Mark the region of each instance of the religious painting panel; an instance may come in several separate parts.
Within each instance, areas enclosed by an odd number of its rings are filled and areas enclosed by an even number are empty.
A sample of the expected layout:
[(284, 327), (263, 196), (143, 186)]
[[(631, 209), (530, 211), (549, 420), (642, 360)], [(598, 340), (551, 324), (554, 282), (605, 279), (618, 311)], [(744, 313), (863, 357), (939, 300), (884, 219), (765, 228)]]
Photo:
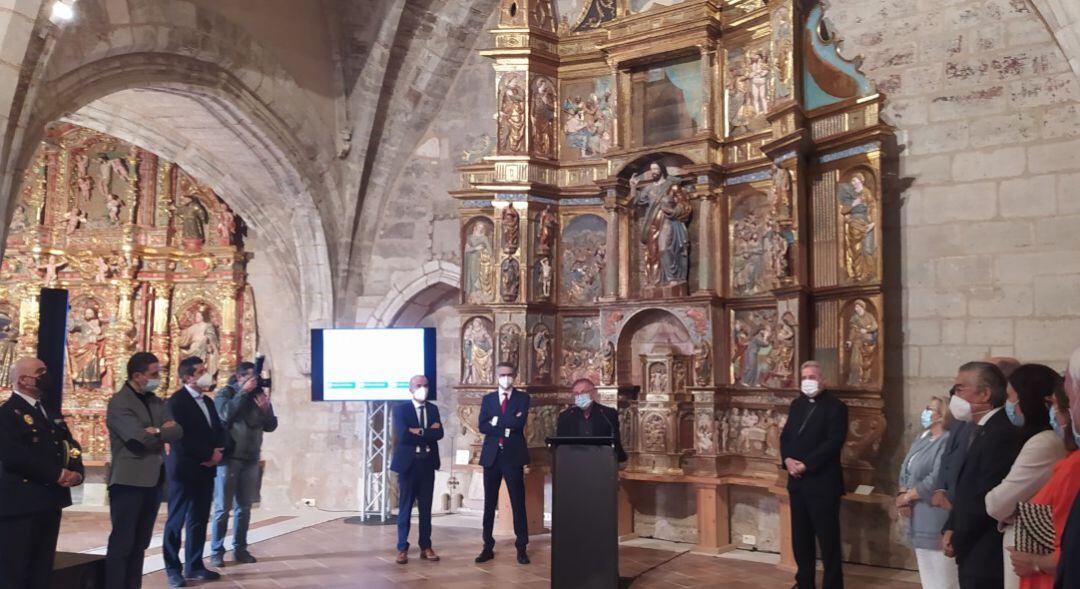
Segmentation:
[(497, 95), (498, 111), (497, 117), (498, 125), (498, 133), (497, 150), (500, 155), (509, 154), (525, 154), (527, 147), (526, 135), (527, 125), (526, 115), (527, 107), (527, 89), (525, 72), (519, 71), (499, 73), (497, 85), (498, 89)]
[(65, 232), (69, 235), (80, 229), (118, 227), (130, 217), (129, 209), (137, 204), (133, 202), (136, 173), (132, 165), (135, 158), (135, 148), (114, 138), (87, 130), (80, 130), (65, 136), (64, 143), (71, 146), (71, 150), (65, 152), (66, 176), (69, 183), (69, 197), (65, 215), (67, 224)]
[(574, 217), (566, 223), (561, 241), (562, 249), (560, 277), (560, 299), (563, 304), (585, 304), (595, 302), (603, 293), (603, 283), (606, 261), (606, 241), (607, 221), (596, 215), (586, 214)]
[(703, 81), (700, 57), (674, 60), (634, 72), (632, 76), (632, 111), (637, 114), (632, 121), (632, 141), (637, 145), (654, 145), (694, 137), (703, 126)]
[(506, 362), (518, 368), (518, 378), (523, 380), (525, 373), (520, 362), (521, 356), (521, 349), (523, 341), (522, 328), (518, 325), (514, 323), (508, 323), (499, 328), (498, 345), (499, 350), (498, 355), (499, 362)]
[(77, 393), (81, 389), (104, 389), (110, 392), (115, 390), (116, 375), (110, 370), (106, 349), (110, 319), (108, 307), (104, 301), (92, 295), (78, 295), (72, 299), (68, 318), (67, 357), (67, 376)]
[(472, 317), (465, 322), (462, 333), (462, 383), (468, 385), (488, 385), (495, 383), (495, 349), (494, 324), (490, 319), (483, 317)]
[(882, 350), (880, 334), (880, 309), (874, 297), (861, 297), (844, 301), (841, 305), (839, 314), (840, 332), (840, 386), (855, 389), (880, 389), (881, 378)]
[(485, 217), (476, 217), (465, 224), (462, 259), (464, 263), (462, 275), (463, 284), (462, 289), (465, 304), (485, 304), (494, 302), (496, 285), (496, 264), (497, 257), (494, 245), (494, 223)]
[(603, 76), (595, 78), (562, 82), (562, 119), (560, 160), (566, 162), (595, 159), (602, 157), (611, 149), (614, 139), (617, 109), (614, 82), (612, 76)]
[(728, 136), (737, 136), (769, 129), (770, 125), (766, 117), (772, 102), (774, 79), (774, 67), (771, 63), (769, 40), (765, 39), (738, 47), (730, 48), (725, 51), (726, 72), (725, 103)]
[(856, 163), (843, 162), (841, 166), (818, 173), (812, 180), (814, 259), (820, 261), (814, 265), (814, 285), (818, 287), (875, 284), (881, 281), (881, 199), (880, 179), (873, 166), (858, 158)]
[[(735, 187), (729, 201), (729, 223), (728, 232), (730, 259), (729, 267), (730, 293), (735, 296), (750, 296), (765, 293), (784, 284), (792, 275), (796, 237), (789, 217), (786, 223), (778, 213), (777, 197), (779, 193), (771, 188), (745, 184)], [(780, 170), (780, 174), (786, 174), (786, 170)]]
[(528, 350), (530, 377), (531, 381), (538, 384), (546, 384), (551, 382), (554, 359), (554, 330), (548, 323), (538, 321), (530, 328), (527, 346)]
[(557, 28), (559, 34), (565, 34), (573, 31), (585, 16), (585, 12), (589, 7), (591, 0), (555, 0)]
[(556, 126), (557, 110), (559, 106), (556, 83), (551, 77), (543, 75), (533, 75), (532, 80), (532, 87), (530, 116), (532, 135), (532, 144), (534, 152), (541, 157), (555, 159), (557, 147)]
[(758, 406), (750, 407), (733, 406), (718, 413), (715, 425), (718, 431), (718, 449), (720, 453), (763, 458), (775, 458), (779, 456), (779, 444), (780, 434), (787, 420), (787, 414), (775, 408)]
[(560, 364), (561, 383), (568, 386), (576, 380), (586, 378), (595, 383), (600, 383), (603, 362), (602, 341), (598, 317), (591, 316), (587, 317), (563, 317), (561, 324), (561, 346), (562, 356)]
[(735, 386), (747, 388), (793, 388), (795, 384), (795, 367), (797, 356), (798, 326), (798, 311), (796, 300), (784, 300), (778, 302), (775, 307), (763, 308), (735, 309), (731, 311), (731, 354), (730, 379)]
[[(216, 379), (219, 377), (219, 368), (222, 358), (222, 316), (219, 306), (206, 298), (187, 289), (178, 288), (174, 301), (175, 311), (172, 329), (174, 334), (172, 338), (173, 346), (174, 369), (181, 360), (188, 357), (197, 357), (203, 360), (209, 373)], [(194, 295), (189, 297), (183, 296), (190, 292)]]

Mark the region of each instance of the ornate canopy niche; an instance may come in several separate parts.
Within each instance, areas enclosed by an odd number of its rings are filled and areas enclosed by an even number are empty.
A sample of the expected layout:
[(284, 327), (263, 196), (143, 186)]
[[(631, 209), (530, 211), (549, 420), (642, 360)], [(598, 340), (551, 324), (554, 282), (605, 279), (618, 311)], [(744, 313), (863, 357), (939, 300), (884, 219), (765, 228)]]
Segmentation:
[[(699, 548), (714, 550), (729, 545), (728, 488), (749, 485), (786, 502), (778, 459), (778, 439), (790, 402), (798, 393), (798, 363), (812, 358), (822, 362), (830, 384), (851, 408), (851, 432), (844, 454), (850, 484), (868, 481), (884, 428), (884, 375), (883, 212), (889, 205), (882, 163), (892, 132), (878, 119), (882, 99), (853, 63), (841, 58), (816, 0), (502, 0), (493, 47), (480, 52), (494, 61), (497, 152), (461, 168), (461, 188), (450, 193), (460, 204), (463, 265), (461, 312), (464, 350), (479, 350), (462, 359), (461, 403), (466, 413), (494, 383), (478, 380), (491, 356), (521, 359), (520, 382), (533, 396), (532, 446), (539, 451), (576, 378), (597, 382), (605, 402), (619, 407), (631, 460), (623, 475), (626, 500), (671, 484), (690, 485), (697, 502)], [(508, 325), (521, 336), (510, 351), (494, 345)], [(631, 506), (623, 505), (623, 533), (635, 532)]]
[(70, 302), (63, 409), (91, 464), (108, 459), (108, 434), (104, 422), (106, 403), (126, 379), (126, 362), (134, 351), (153, 351), (163, 363), (162, 394), (177, 387), (174, 367), (179, 359), (193, 354), (205, 359), (220, 384), (242, 357), (251, 358), (256, 348), (254, 297), (245, 277), (248, 257), (243, 248), (244, 226), (217, 194), (172, 163), (115, 138), (67, 123), (50, 128), (26, 175), (10, 228), (0, 278), (0, 386), (7, 387), (12, 358), (36, 355), (39, 293), (42, 287), (67, 288)]

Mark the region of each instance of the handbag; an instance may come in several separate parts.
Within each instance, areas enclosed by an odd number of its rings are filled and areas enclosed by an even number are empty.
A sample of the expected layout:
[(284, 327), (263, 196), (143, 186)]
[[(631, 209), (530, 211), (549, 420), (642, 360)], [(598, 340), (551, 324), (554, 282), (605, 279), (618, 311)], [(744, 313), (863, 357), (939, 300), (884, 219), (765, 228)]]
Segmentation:
[(1055, 530), (1053, 522), (1051, 506), (1027, 502), (1019, 502), (1017, 506), (1017, 512), (1015, 520), (1015, 546), (1018, 551), (1039, 555), (1051, 554), (1054, 550), (1055, 542)]

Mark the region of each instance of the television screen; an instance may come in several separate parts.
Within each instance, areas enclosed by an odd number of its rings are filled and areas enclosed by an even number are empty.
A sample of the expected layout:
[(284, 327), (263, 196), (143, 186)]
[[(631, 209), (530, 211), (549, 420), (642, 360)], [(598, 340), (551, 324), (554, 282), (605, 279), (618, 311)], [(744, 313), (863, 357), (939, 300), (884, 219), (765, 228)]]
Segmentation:
[(426, 375), (429, 381), (429, 399), (435, 399), (435, 328), (356, 328), (352, 329), (312, 329), (312, 399), (316, 401), (400, 401), (410, 399), (409, 382), (413, 375)]

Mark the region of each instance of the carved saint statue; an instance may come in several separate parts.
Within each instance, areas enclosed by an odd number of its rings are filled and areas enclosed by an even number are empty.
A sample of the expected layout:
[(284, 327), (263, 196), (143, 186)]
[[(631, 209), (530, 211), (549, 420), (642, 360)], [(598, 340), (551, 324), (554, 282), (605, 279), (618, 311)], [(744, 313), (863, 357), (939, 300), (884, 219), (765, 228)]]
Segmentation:
[(222, 245), (233, 245), (233, 237), (236, 231), (236, 219), (233, 213), (224, 208), (220, 211), (216, 229), (217, 233)]
[(601, 379), (603, 384), (612, 384), (615, 382), (616, 362), (616, 350), (614, 345), (611, 341), (607, 341), (603, 351), (602, 362)]
[(500, 152), (525, 152), (526, 123), (526, 101), (525, 90), (521, 84), (521, 77), (517, 74), (508, 74), (504, 80), (499, 105), (499, 129), (498, 146)]
[(66, 226), (66, 234), (70, 235), (88, 222), (88, 214), (77, 207), (74, 207), (65, 214)]
[(844, 344), (849, 353), (849, 359), (847, 383), (850, 386), (863, 386), (871, 383), (873, 376), (873, 367), (875, 360), (878, 343), (878, 321), (867, 309), (867, 303), (860, 299), (854, 302), (854, 312), (850, 318), (847, 337)]
[(772, 349), (770, 360), (772, 386), (789, 387), (794, 384), (794, 360), (796, 329), (797, 322), (794, 315), (790, 312), (785, 312), (779, 323)]
[(532, 342), (535, 373), (537, 380), (545, 381), (550, 377), (551, 369), (550, 359), (551, 357), (551, 339), (549, 331), (546, 327), (541, 325), (537, 327)]
[(463, 353), (465, 365), (463, 384), (489, 384), (494, 382), (494, 354), (492, 338), (491, 334), (480, 318), (474, 318), (466, 326), (463, 341)]
[(95, 388), (101, 386), (106, 367), (105, 358), (105, 331), (96, 309), (89, 306), (83, 309), (82, 317), (75, 317), (73, 322), (69, 329), (71, 336), (68, 342), (68, 354), (72, 380), (75, 385)]
[(114, 193), (110, 193), (107, 198), (106, 203), (107, 214), (109, 222), (114, 225), (120, 224), (120, 217), (121, 209), (124, 204), (120, 197)]
[(483, 304), (493, 302), (495, 294), (495, 264), (492, 240), (486, 223), (476, 222), (467, 238), (464, 250), (464, 257), (465, 265), (464, 274), (466, 297), (466, 302), (472, 304)]
[(538, 255), (546, 256), (551, 254), (554, 245), (554, 241), (557, 228), (557, 219), (555, 214), (550, 208), (546, 208), (542, 213), (540, 219), (540, 232), (538, 242)]
[(520, 217), (515, 207), (509, 206), (503, 210), (502, 219), (502, 248), (505, 254), (512, 255), (516, 252), (519, 246)]
[(10, 383), (10, 370), (18, 355), (18, 326), (9, 312), (0, 311), (0, 378), (0, 382)]
[(180, 332), (179, 347), (182, 357), (195, 356), (203, 359), (209, 373), (213, 376), (217, 374), (221, 351), (218, 328), (212, 323), (209, 310), (205, 305), (199, 305), (194, 314), (194, 321)]
[(753, 387), (762, 386), (762, 377), (768, 368), (767, 358), (771, 351), (771, 330), (768, 326), (760, 328), (748, 343), (744, 355), (743, 371), (739, 382), (744, 386)]
[(706, 454), (713, 454), (715, 451), (715, 446), (713, 438), (713, 421), (709, 415), (704, 415), (699, 418), (696, 430), (696, 449), (699, 453)]
[(533, 125), (534, 145), (536, 152), (541, 155), (554, 158), (555, 154), (555, 115), (558, 102), (554, 85), (548, 77), (537, 77), (533, 85), (533, 92), (532, 107), (530, 115)]
[(519, 365), (521, 338), (521, 330), (516, 324), (507, 324), (501, 328), (499, 335), (500, 361), (508, 363), (516, 367)]
[(47, 263), (38, 266), (38, 271), (44, 271), (44, 286), (51, 287), (55, 285), (58, 279), (58, 271), (68, 265), (67, 262), (63, 261), (55, 255), (49, 255)]
[(10, 227), (10, 231), (13, 233), (25, 230), (29, 224), (29, 220), (24, 206), (20, 204), (15, 209)]
[(182, 236), (184, 240), (190, 240), (200, 242), (204, 242), (206, 237), (206, 226), (209, 220), (208, 212), (198, 199), (189, 195), (184, 195), (181, 200), (181, 206), (178, 212), (182, 222)]
[(694, 358), (694, 364), (695, 386), (708, 386), (711, 382), (711, 346), (708, 341), (704, 341), (695, 349)]
[(719, 431), (719, 451), (722, 453), (728, 451), (728, 440), (730, 433), (730, 425), (726, 414), (722, 414), (717, 420), (716, 425)]
[(509, 257), (504, 259), (501, 265), (501, 287), (502, 300), (505, 302), (517, 302), (520, 292), (520, 266), (516, 258)]
[(539, 272), (539, 281), (542, 299), (547, 300), (551, 299), (551, 294), (553, 283), (553, 271), (549, 257), (542, 257), (539, 261), (538, 274)]
[(861, 173), (856, 173), (851, 177), (850, 181), (839, 185), (840, 210), (843, 221), (844, 266), (847, 276), (852, 280), (861, 282), (873, 278), (876, 273), (876, 264), (875, 255), (876, 251), (874, 218), (875, 206), (874, 195), (865, 185), (865, 176)]
[(791, 208), (793, 200), (793, 185), (790, 171), (778, 165), (774, 164), (772, 167), (772, 181), (770, 189), (770, 202), (772, 206), (772, 215), (778, 219), (787, 219), (791, 217)]
[[(648, 171), (640, 175), (635, 175), (630, 179), (631, 199), (639, 206), (647, 207), (641, 233), (641, 241), (645, 246), (646, 279), (650, 285), (658, 286), (679, 284), (687, 281), (689, 265), (689, 237), (687, 225), (691, 212), (690, 205), (676, 178), (669, 177), (665, 167), (658, 162), (653, 162)], [(647, 181), (645, 185), (639, 185), (642, 180)]]

